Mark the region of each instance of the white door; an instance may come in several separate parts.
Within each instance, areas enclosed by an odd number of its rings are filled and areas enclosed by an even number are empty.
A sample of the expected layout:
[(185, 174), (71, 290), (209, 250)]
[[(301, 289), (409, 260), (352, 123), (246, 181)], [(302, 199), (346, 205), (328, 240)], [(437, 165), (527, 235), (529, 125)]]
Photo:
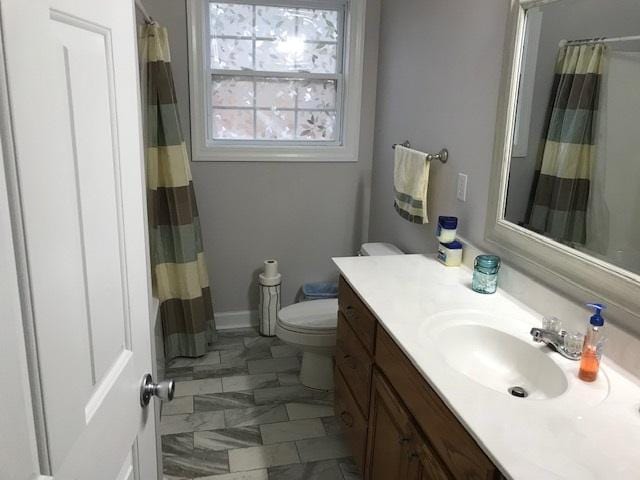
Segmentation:
[(145, 193), (141, 143), (134, 8), (132, 0), (0, 0), (9, 101), (28, 278), (28, 290), (37, 345), (37, 368), (42, 395), (44, 471), (48, 470), (55, 480), (157, 479), (154, 414), (153, 405), (143, 410), (139, 400), (140, 380), (151, 368), (148, 265), (146, 249)]

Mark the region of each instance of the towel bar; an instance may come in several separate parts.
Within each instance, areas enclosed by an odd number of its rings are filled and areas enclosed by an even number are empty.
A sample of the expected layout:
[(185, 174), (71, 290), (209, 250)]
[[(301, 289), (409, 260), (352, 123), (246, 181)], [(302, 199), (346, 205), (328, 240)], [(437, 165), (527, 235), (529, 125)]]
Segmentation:
[[(435, 154), (427, 153), (426, 158), (427, 161), (439, 160), (443, 164), (447, 163), (449, 154), (448, 150), (444, 147), (439, 153)], [(407, 139), (405, 141), (399, 144), (393, 144), (391, 148), (395, 149), (397, 145), (400, 145), (407, 148), (411, 148), (411, 144)]]

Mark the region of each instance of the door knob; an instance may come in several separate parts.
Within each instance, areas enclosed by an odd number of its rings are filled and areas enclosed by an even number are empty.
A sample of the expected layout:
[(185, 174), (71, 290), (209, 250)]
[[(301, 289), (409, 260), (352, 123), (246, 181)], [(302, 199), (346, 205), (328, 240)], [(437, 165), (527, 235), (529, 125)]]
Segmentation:
[(163, 401), (172, 401), (174, 397), (175, 387), (175, 382), (172, 380), (166, 380), (155, 384), (151, 374), (144, 375), (141, 383), (140, 396), (140, 402), (142, 407), (146, 407), (150, 402), (152, 396), (156, 396)]

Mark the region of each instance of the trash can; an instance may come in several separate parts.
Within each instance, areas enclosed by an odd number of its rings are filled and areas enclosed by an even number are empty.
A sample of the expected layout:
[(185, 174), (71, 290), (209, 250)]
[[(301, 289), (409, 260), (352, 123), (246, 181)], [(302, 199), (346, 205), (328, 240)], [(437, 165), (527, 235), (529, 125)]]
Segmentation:
[(336, 298), (338, 297), (338, 286), (337, 282), (315, 282), (304, 284), (302, 288), (303, 298), (304, 301)]
[(259, 275), (259, 281), (260, 301), (258, 313), (259, 319), (259, 331), (262, 336), (275, 336), (275, 331), (278, 311), (280, 310), (281, 280), (282, 278), (280, 273), (278, 273), (276, 260), (265, 260), (265, 271)]

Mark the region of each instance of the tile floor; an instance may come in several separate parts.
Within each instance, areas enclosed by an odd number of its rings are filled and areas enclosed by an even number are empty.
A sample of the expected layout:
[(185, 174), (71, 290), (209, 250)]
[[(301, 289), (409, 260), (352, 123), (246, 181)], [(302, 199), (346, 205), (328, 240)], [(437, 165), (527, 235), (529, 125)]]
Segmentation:
[(261, 337), (255, 329), (222, 330), (207, 356), (196, 359), (179, 358), (167, 365), (166, 376), (176, 381), (176, 398), (170, 403), (163, 404), (160, 423), (165, 480), (358, 480), (360, 476), (344, 441), (339, 424), (333, 413), (333, 393), (309, 389), (299, 384), (300, 353), (276, 338)]

